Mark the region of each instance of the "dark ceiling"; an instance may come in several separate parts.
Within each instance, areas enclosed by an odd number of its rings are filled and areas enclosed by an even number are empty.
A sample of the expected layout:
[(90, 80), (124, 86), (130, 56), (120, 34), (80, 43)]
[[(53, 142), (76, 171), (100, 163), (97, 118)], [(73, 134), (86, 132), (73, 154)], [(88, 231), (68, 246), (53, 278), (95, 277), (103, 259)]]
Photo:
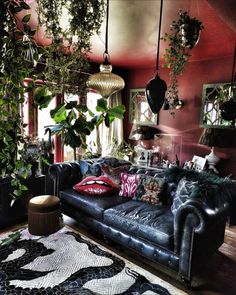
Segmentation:
[[(144, 68), (155, 67), (160, 5), (160, 0), (110, 0), (108, 49), (110, 56), (112, 65), (128, 68)], [(169, 31), (169, 27), (172, 21), (178, 19), (178, 11), (181, 9), (188, 12), (191, 17), (195, 17), (203, 22), (204, 28), (201, 34), (200, 40), (196, 47), (192, 49), (191, 54), (192, 56), (191, 61), (214, 59), (229, 56), (233, 56), (234, 47), (236, 40), (236, 0), (164, 0), (163, 5), (162, 26), (161, 35)], [(92, 52), (90, 55), (91, 60), (97, 62), (101, 63), (103, 58), (105, 34), (105, 20), (101, 28), (100, 36), (94, 36), (92, 39)], [(43, 29), (37, 36), (37, 41), (41, 44), (48, 44), (48, 40), (44, 38)], [(160, 44), (160, 58), (163, 56), (164, 49), (167, 45), (163, 40)], [(36, 4), (33, 1), (30, 5), (34, 8)]]

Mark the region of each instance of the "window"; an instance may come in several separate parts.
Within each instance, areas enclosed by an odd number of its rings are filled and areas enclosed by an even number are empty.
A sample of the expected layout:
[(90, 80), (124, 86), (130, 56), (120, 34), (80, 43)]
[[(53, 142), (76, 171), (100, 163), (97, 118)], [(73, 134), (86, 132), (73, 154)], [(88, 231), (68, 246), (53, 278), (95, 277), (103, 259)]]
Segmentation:
[(203, 127), (228, 127), (232, 125), (232, 123), (233, 122), (224, 120), (221, 116), (220, 109), (220, 104), (224, 102), (228, 99), (227, 95), (230, 84), (228, 83), (219, 83), (215, 84), (204, 84), (203, 87), (202, 100), (200, 125)]

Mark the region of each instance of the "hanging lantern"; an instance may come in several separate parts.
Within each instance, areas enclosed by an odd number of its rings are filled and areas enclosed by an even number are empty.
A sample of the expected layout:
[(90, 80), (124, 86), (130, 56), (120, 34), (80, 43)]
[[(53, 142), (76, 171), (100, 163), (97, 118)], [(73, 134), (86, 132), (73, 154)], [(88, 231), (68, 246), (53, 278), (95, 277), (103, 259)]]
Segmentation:
[(151, 110), (155, 114), (159, 112), (164, 102), (165, 94), (167, 87), (166, 82), (159, 77), (158, 72), (159, 53), (160, 43), (161, 24), (162, 14), (163, 0), (161, 0), (160, 9), (159, 29), (158, 34), (157, 56), (156, 63), (156, 72), (157, 72), (155, 77), (149, 81), (146, 87), (146, 95), (149, 106)]
[(107, 98), (114, 93), (124, 88), (125, 84), (123, 79), (119, 76), (113, 73), (112, 72), (112, 66), (109, 62), (107, 57), (106, 57), (103, 64), (100, 65), (100, 72), (92, 75), (88, 78), (87, 85), (90, 88), (95, 90), (99, 93), (100, 93), (103, 98)]
[(100, 66), (100, 72), (92, 75), (88, 78), (87, 82), (87, 86), (92, 89), (93, 89), (99, 93), (100, 93), (103, 98), (107, 98), (114, 93), (124, 88), (125, 84), (124, 80), (119, 76), (113, 73), (112, 72), (112, 66), (109, 61), (108, 46), (108, 28), (109, 6), (109, 0), (107, 0), (107, 9), (106, 26), (105, 47), (104, 57), (104, 61)]

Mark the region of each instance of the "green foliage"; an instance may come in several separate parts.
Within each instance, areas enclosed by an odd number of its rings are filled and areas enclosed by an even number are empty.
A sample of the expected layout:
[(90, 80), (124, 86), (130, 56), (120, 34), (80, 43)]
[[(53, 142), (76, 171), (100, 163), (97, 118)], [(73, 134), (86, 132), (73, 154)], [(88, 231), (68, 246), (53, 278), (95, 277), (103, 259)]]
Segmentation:
[[(41, 25), (45, 25), (49, 38), (52, 38), (52, 44), (45, 52), (44, 57), (46, 61), (46, 66), (44, 70), (43, 77), (44, 81), (51, 81), (48, 85), (53, 93), (56, 94), (66, 91), (69, 93), (78, 94), (83, 97), (86, 93), (86, 84), (87, 76), (82, 72), (88, 72), (89, 66), (87, 55), (91, 48), (90, 38), (94, 33), (99, 31), (101, 23), (103, 19), (104, 11), (104, 0), (74, 0), (70, 1), (60, 0), (38, 0), (39, 21)], [(60, 20), (63, 14), (63, 13), (68, 15), (69, 21), (68, 27), (66, 29), (62, 28)]]
[(75, 155), (75, 149), (79, 147), (86, 147), (86, 136), (90, 134), (93, 129), (104, 121), (106, 126), (109, 127), (111, 122), (116, 118), (123, 119), (125, 109), (124, 105), (120, 105), (116, 107), (110, 108), (107, 105), (107, 100), (103, 99), (98, 99), (97, 104), (96, 110), (101, 113), (96, 116), (92, 116), (92, 118), (88, 119), (92, 112), (85, 106), (80, 104), (76, 101), (66, 101), (62, 104), (57, 107), (50, 112), (51, 116), (57, 124), (52, 128), (52, 134), (61, 134), (64, 144), (69, 146), (74, 149), (74, 157)]
[[(198, 32), (204, 28), (201, 22), (195, 18), (191, 18), (187, 13), (180, 10), (179, 13), (179, 17), (178, 21), (173, 21), (170, 27), (170, 34), (166, 33), (162, 39), (166, 42), (168, 42), (168, 46), (165, 50), (164, 56), (164, 67), (170, 69), (169, 77), (170, 76), (171, 83), (168, 87), (166, 94), (166, 99), (168, 102), (170, 109), (174, 109), (179, 100), (178, 93), (178, 85), (177, 76), (182, 75), (185, 67), (191, 56), (190, 54), (190, 50), (194, 45), (197, 40), (198, 36), (195, 30), (196, 28)], [(188, 34), (183, 36), (183, 31), (188, 30)]]
[[(25, 143), (24, 130), (25, 125), (19, 112), (20, 106), (24, 101), (25, 86), (23, 85), (23, 81), (26, 77), (33, 76), (34, 70), (33, 63), (24, 58), (34, 48), (35, 44), (32, 38), (35, 32), (30, 28), (29, 23), (31, 15), (27, 14), (22, 18), (23, 25), (21, 29), (18, 29), (16, 15), (18, 12), (31, 8), (23, 1), (10, 1), (0, 1), (0, 90), (0, 145), (1, 149), (0, 154), (0, 177), (12, 176), (12, 185), (14, 188), (13, 197), (18, 198), (26, 188), (22, 186), (20, 178), (26, 177), (24, 160), (18, 159), (17, 155), (22, 149)], [(19, 171), (23, 172), (19, 175)], [(36, 54), (34, 57), (37, 58)]]

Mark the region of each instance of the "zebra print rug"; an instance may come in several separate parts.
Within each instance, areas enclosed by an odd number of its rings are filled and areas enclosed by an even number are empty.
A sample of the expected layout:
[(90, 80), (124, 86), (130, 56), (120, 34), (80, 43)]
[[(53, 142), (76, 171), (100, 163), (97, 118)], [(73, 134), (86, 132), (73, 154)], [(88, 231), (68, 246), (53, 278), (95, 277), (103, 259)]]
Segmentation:
[[(187, 294), (143, 269), (124, 259), (113, 253), (104, 247), (98, 244), (68, 227), (64, 227), (54, 234), (46, 237), (39, 237), (30, 235), (27, 228), (20, 230), (20, 237), (8, 245), (2, 245), (0, 248), (0, 295), (5, 294), (13, 295), (40, 294), (53, 294), (106, 295), (124, 294), (127, 295), (137, 295), (141, 294), (145, 295), (164, 294), (182, 295)], [(0, 236), (0, 245), (2, 240), (10, 235), (9, 233)]]

